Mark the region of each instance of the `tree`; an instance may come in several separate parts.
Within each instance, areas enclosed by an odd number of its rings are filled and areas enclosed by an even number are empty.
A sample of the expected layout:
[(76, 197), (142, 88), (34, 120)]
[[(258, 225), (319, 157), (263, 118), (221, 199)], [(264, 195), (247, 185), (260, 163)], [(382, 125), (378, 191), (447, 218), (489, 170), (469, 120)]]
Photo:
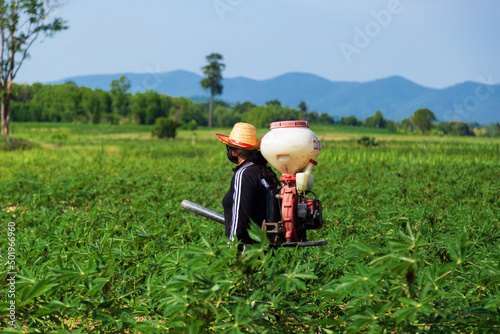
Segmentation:
[(99, 100), (98, 96), (95, 91), (89, 89), (83, 93), (82, 98), (81, 105), (85, 112), (88, 119), (94, 124), (99, 124), (101, 120), (101, 113)]
[(393, 133), (397, 133), (398, 129), (397, 130), (397, 125), (392, 121), (387, 121), (386, 126), (386, 127), (388, 130), (388, 132)]
[(298, 106), (299, 110), (301, 114), (302, 120), (305, 120), (306, 118), (306, 114), (308, 109), (307, 104), (303, 101), (301, 101)]
[(343, 117), (342, 116), (340, 122), (345, 125), (356, 126), (358, 126), (362, 124), (361, 121), (357, 120), (358, 119), (354, 116), (348, 116), (347, 118)]
[(283, 106), (275, 104), (264, 106), (256, 106), (245, 113), (242, 117), (242, 121), (252, 124), (257, 128), (264, 127), (268, 127), (270, 123), (278, 121), (292, 120), (296, 120), (300, 118), (299, 111), (294, 108), (291, 108), (287, 106)]
[(217, 106), (216, 106), (214, 110), (214, 122), (215, 126), (220, 127), (232, 127), (235, 123), (240, 122), (242, 118), (241, 113), (236, 112), (233, 108), (229, 109), (227, 107)]
[(55, 18), (52, 22), (46, 23), (52, 13), (59, 5), (58, 0), (0, 0), (0, 29), (1, 43), (0, 66), (0, 89), (1, 105), (0, 114), (2, 130), (2, 134), (9, 134), (10, 113), (11, 111), (10, 104), (12, 96), (12, 83), (23, 63), (25, 59), (29, 57), (29, 49), (41, 34), (50, 37), (57, 32), (68, 28), (62, 18)]
[(122, 76), (117, 80), (112, 80), (110, 93), (112, 97), (112, 107), (113, 113), (119, 114), (123, 117), (127, 117), (129, 110), (129, 106), (130, 102), (129, 99), (130, 95), (128, 92), (131, 86), (129, 81), (126, 76)]
[(206, 90), (210, 89), (209, 119), (209, 127), (213, 127), (213, 100), (215, 95), (221, 95), (223, 90), (222, 79), (222, 72), (225, 68), (225, 64), (221, 63), (223, 56), (217, 53), (212, 53), (206, 57), (207, 62), (208, 60), (208, 65), (202, 67), (205, 77), (200, 83), (202, 88)]
[(382, 112), (379, 110), (377, 110), (375, 114), (365, 120), (365, 126), (370, 127), (374, 127), (378, 129), (381, 128), (385, 128), (387, 124), (387, 122), (384, 118)]
[(170, 138), (175, 139), (176, 135), (176, 130), (180, 125), (179, 123), (175, 121), (171, 118), (164, 117), (160, 117), (158, 118), (157, 118), (154, 124), (152, 132), (152, 135), (158, 137), (159, 139), (166, 138)]
[(318, 111), (313, 110), (313, 111), (306, 113), (305, 118), (309, 123), (317, 123), (317, 122), (319, 115), (317, 112)]
[(414, 126), (412, 122), (411, 118), (406, 118), (401, 121), (401, 128), (405, 131), (410, 132), (412, 131)]
[(428, 109), (419, 109), (414, 112), (414, 113), (411, 119), (412, 123), (419, 129), (422, 134), (432, 128), (432, 122), (436, 120), (436, 118), (433, 113), (433, 112)]
[(112, 99), (110, 93), (106, 91), (100, 90), (100, 95), (99, 100), (101, 108), (101, 122), (113, 124), (118, 122), (118, 120), (115, 120), (115, 115), (112, 114)]
[(238, 103), (231, 108), (234, 112), (239, 114), (242, 115), (247, 112), (255, 106), (254, 104), (248, 101), (242, 103)]
[(332, 116), (325, 113), (321, 113), (318, 117), (317, 122), (323, 124), (334, 124), (334, 120)]
[(274, 105), (281, 106), (281, 102), (277, 99), (272, 99), (274, 100), (270, 100), (266, 102), (265, 101), (266, 106), (270, 106)]
[(464, 122), (452, 121), (448, 124), (448, 133), (452, 135), (459, 136), (466, 136), (471, 135), (473, 134), (470, 129), (467, 123)]
[(493, 135), (496, 136), (500, 136), (500, 123), (496, 122), (498, 123), (494, 124), (493, 129)]

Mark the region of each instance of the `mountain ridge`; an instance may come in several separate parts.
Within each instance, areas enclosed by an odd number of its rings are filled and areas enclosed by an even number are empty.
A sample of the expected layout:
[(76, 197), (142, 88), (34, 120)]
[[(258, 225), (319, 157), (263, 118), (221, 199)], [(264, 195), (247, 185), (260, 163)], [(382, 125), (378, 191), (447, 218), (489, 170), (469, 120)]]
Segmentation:
[[(410, 117), (416, 109), (427, 108), (433, 111), (438, 120), (489, 123), (500, 122), (500, 84), (490, 85), (468, 81), (440, 89), (425, 87), (398, 75), (363, 82), (351, 81), (333, 81), (314, 74), (303, 72), (288, 72), (272, 78), (258, 80), (241, 76), (223, 79), (223, 95), (216, 97), (231, 103), (250, 101), (255, 104), (263, 104), (267, 101), (277, 99), (284, 105), (297, 106), (301, 101), (305, 101), (310, 110), (327, 113), (333, 116), (354, 116), (363, 119), (373, 115), (376, 110), (381, 110), (385, 118), (396, 121)], [(183, 70), (174, 70), (169, 72), (155, 73), (132, 73), (102, 74), (75, 76), (52, 82), (47, 84), (60, 84), (71, 81), (80, 86), (109, 90), (112, 81), (124, 75), (130, 80), (132, 93), (142, 92), (152, 89), (164, 94), (176, 97), (183, 96), (187, 98), (209, 96), (200, 86), (201, 75)]]

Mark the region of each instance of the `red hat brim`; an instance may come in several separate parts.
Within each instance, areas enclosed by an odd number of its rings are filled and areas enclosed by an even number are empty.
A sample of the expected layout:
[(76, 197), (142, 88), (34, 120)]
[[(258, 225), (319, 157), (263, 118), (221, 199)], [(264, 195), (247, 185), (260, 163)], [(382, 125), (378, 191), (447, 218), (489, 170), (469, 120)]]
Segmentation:
[(227, 145), (235, 148), (239, 148), (249, 150), (254, 150), (259, 149), (262, 138), (256, 145), (253, 145), (237, 141), (230, 139), (228, 135), (219, 134), (215, 134), (216, 137), (221, 141)]

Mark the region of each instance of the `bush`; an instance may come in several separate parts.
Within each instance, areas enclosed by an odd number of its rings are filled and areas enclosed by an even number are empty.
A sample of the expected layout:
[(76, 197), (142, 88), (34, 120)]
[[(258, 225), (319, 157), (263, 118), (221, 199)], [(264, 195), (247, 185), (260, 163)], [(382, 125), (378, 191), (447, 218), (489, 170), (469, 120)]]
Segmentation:
[(176, 130), (178, 126), (179, 128), (179, 123), (170, 118), (162, 117), (160, 117), (156, 119), (152, 132), (152, 135), (161, 139), (164, 138), (170, 138), (175, 139), (176, 135)]
[(34, 147), (33, 143), (25, 139), (21, 139), (15, 138), (9, 136), (5, 136), (7, 137), (0, 138), (0, 150), (9, 151), (21, 150), (25, 150), (30, 149)]
[(182, 128), (186, 130), (194, 131), (197, 130), (197, 124), (195, 120), (194, 119), (184, 124)]
[(371, 138), (367, 136), (363, 136), (363, 137), (357, 140), (357, 143), (361, 145), (363, 145), (367, 147), (374, 146), (378, 146), (378, 144), (375, 140), (375, 138)]
[(391, 121), (387, 121), (387, 126), (386, 126), (388, 130), (389, 133), (397, 133), (398, 131), (397, 127), (395, 123)]
[(52, 134), (51, 139), (60, 140), (64, 140), (68, 139), (68, 134), (64, 132), (56, 132)]

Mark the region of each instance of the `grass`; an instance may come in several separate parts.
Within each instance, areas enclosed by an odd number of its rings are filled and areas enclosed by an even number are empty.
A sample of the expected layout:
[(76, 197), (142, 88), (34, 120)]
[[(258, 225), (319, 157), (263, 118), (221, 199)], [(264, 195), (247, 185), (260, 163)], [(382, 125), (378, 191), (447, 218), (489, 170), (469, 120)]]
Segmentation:
[[(13, 123), (12, 137), (31, 140), (36, 146), (31, 150), (0, 152), (0, 244), (7, 245), (7, 222), (16, 222), (17, 266), (16, 298), (18, 329), (57, 331), (98, 328), (104, 332), (281, 332), (380, 332), (385, 330), (402, 333), (432, 331), (450, 332), (497, 331), (500, 323), (499, 259), (500, 223), (500, 138), (431, 137), (388, 133), (382, 130), (329, 126), (311, 127), (322, 139), (323, 150), (314, 171), (315, 191), (323, 203), (324, 229), (307, 234), (311, 240), (328, 239), (328, 246), (267, 253), (265, 242), (241, 256), (227, 246), (221, 226), (179, 208), (184, 198), (221, 212), (221, 201), (232, 174), (223, 146), (212, 133), (229, 133), (230, 129), (199, 129), (194, 132), (179, 130), (177, 140), (158, 140), (150, 137), (151, 127)], [(356, 143), (361, 136), (374, 137), (380, 145), (369, 148)], [(7, 262), (7, 247), (2, 247), (0, 262)], [(258, 129), (260, 136), (268, 130)]]

